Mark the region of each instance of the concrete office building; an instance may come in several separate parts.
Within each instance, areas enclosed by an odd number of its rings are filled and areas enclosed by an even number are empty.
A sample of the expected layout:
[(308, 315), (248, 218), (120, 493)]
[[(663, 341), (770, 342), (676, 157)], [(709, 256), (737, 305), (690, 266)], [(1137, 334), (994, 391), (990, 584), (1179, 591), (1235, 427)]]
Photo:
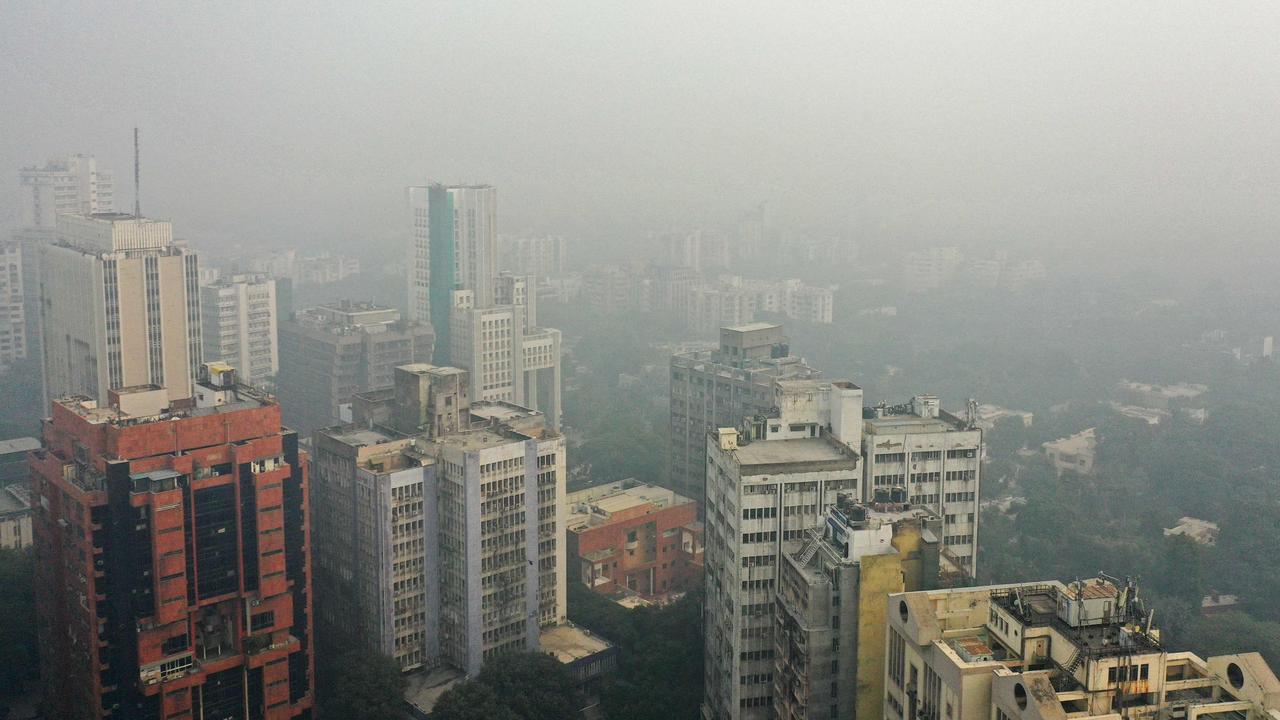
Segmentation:
[(506, 651), (538, 649), (541, 630), (564, 623), (566, 611), (564, 521), (565, 446), (563, 437), (549, 429), (542, 414), (505, 402), (470, 401), (465, 371), (419, 364), (397, 367), (394, 392), (367, 393), (356, 404), (360, 424), (322, 429), (315, 436), (317, 567), (322, 627), (336, 633), (351, 633), (397, 659), (405, 669), (448, 666), (473, 676), (487, 660)]
[(272, 382), (279, 369), (278, 322), (275, 281), (266, 274), (242, 274), (222, 278), (200, 289), (202, 306), (203, 350), (206, 360), (228, 363), (240, 370), (242, 382), (259, 385)]
[(842, 493), (857, 494), (861, 470), (857, 448), (862, 434), (862, 390), (848, 382), (794, 381), (778, 380), (770, 405), (779, 411), (747, 421), (743, 430), (726, 427), (707, 433), (705, 533), (705, 700), (702, 715), (710, 720), (773, 718), (775, 650), (773, 609), (777, 599), (777, 577), (789, 542), (807, 539)]
[(24, 359), (28, 356), (27, 307), (24, 286), (24, 268), (22, 246), (18, 241), (7, 242), (0, 239), (0, 372), (15, 361)]
[(425, 361), (430, 358), (435, 339), (428, 325), (403, 321), (398, 310), (365, 303), (343, 302), (295, 311), (293, 318), (279, 323), (279, 352), (280, 360), (279, 393), (286, 418), (293, 427), (305, 432), (351, 419), (349, 405), (354, 394), (393, 386), (393, 369), (398, 365)]
[(451, 347), (449, 317), (452, 306), (452, 293), (456, 290), (472, 290), (477, 308), (494, 304), (494, 279), (497, 273), (496, 188), (488, 185), (458, 186), (434, 185), (407, 188), (407, 194), (412, 232), (412, 265), (410, 269), (410, 319), (422, 323), (430, 323), (438, 334), (436, 361), (444, 365)]
[(31, 502), (30, 488), (27, 484), (17, 484), (0, 487), (0, 550), (20, 550), (32, 546)]
[(1067, 437), (1043, 443), (1042, 447), (1048, 460), (1059, 476), (1067, 472), (1072, 472), (1087, 476), (1093, 474), (1097, 451), (1096, 428), (1088, 428)]
[[(75, 154), (49, 160), (42, 166), (33, 166), (20, 169), (18, 175), (19, 192), (17, 225), (13, 238), (18, 244), (23, 258), (21, 280), (26, 350), (29, 356), (42, 357), (40, 321), (40, 263), (42, 246), (55, 242), (57, 231), (56, 216), (63, 214), (87, 214), (110, 213), (115, 210), (113, 174), (99, 168), (92, 155)], [(0, 292), (0, 323), (3, 323), (4, 297)], [(9, 301), (10, 315), (15, 306)]]
[(1101, 577), (1064, 584), (1056, 581), (893, 594), (887, 600), (888, 631), (882, 715), (887, 719), (1026, 720), (1126, 718), (1154, 720), (1161, 718), (1273, 718), (1280, 714), (1280, 682), (1257, 652), (1202, 658), (1190, 652), (1168, 652), (1134, 583)]
[(531, 278), (503, 275), (494, 279), (496, 296), (503, 304), (480, 306), (472, 290), (462, 290), (453, 292), (449, 357), (452, 365), (468, 370), (471, 383), (471, 397), (476, 400), (509, 402), (537, 410), (544, 414), (553, 429), (559, 429), (561, 413), (561, 334), (559, 330), (536, 326), (536, 297)]
[(862, 446), (864, 466), (863, 501), (873, 500), (877, 490), (903, 489), (910, 504), (927, 507), (944, 519), (942, 554), (970, 578), (976, 577), (976, 549), (978, 545), (980, 480), (982, 451), (982, 430), (977, 427), (976, 405), (962, 419), (943, 411), (936, 396), (921, 395), (900, 406), (879, 405), (868, 412)]
[(41, 444), (38, 439), (31, 437), (21, 437), (9, 439), (0, 440), (0, 486), (26, 482), (28, 478), (27, 453), (40, 448)]
[(32, 454), (33, 524), (37, 556), (35, 580), (41, 672), (47, 716), (71, 720), (113, 718), (259, 718), (271, 720), (312, 716), (314, 657), (311, 611), (311, 568), (307, 460), (294, 433), (282, 428), (279, 408), (271, 398), (236, 383), (232, 369), (207, 364), (191, 404), (180, 409), (160, 387), (144, 386), (111, 391), (109, 404), (82, 395), (56, 401), (43, 429), (45, 449)]
[(678, 353), (672, 357), (670, 365), (670, 409), (671, 465), (670, 480), (673, 490), (703, 505), (705, 495), (706, 463), (706, 433), (719, 427), (738, 427), (745, 417), (769, 413), (774, 407), (774, 380), (816, 378), (820, 373), (792, 354), (781, 326), (767, 323), (755, 323), (741, 326), (721, 328), (719, 349)]
[(821, 718), (878, 717), (882, 706), (886, 625), (884, 615), (886, 594), (937, 587), (940, 579), (942, 519), (927, 509), (903, 503), (901, 497), (862, 505), (852, 493), (839, 493), (836, 505), (828, 509), (825, 525), (804, 541), (791, 543), (779, 566), (777, 600), (774, 611), (775, 643), (773, 678), (775, 716), (782, 720), (807, 720)]
[(51, 399), (82, 394), (105, 404), (110, 390), (151, 384), (165, 389), (170, 402), (191, 399), (196, 372), (201, 362), (201, 326), (197, 255), (173, 240), (171, 223), (121, 214), (58, 215), (56, 242), (42, 247), (42, 322), (46, 395)]
[(561, 236), (526, 237), (498, 236), (498, 269), (520, 275), (532, 275), (540, 280), (565, 274), (567, 264), (567, 241)]

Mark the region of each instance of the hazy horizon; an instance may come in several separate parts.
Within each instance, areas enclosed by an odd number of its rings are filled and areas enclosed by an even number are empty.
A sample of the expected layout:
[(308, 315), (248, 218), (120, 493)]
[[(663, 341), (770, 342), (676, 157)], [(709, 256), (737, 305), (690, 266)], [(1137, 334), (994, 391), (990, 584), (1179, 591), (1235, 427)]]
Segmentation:
[(173, 219), (177, 232), (199, 246), (253, 245), (334, 247), (359, 240), (389, 242), (403, 232), (403, 186), (432, 180), (489, 182), (499, 186), (501, 232), (557, 232), (593, 242), (634, 242), (663, 227), (729, 228), (749, 207), (768, 200), (781, 227), (844, 234), (867, 246), (977, 244), (1068, 258), (1080, 252), (1106, 259), (1154, 254), (1159, 261), (1249, 267), (1274, 259), (1280, 174), (1280, 4), (976, 2), (949, 6), (886, 3), (534, 5), (483, 3), (380, 5), (368, 10), (236, 4), (193, 6), (9, 3), (0, 7), (0, 71), (5, 75), (9, 110), (0, 150), (0, 225), (13, 224), (16, 169), (68, 152), (94, 153), (117, 177), (119, 205), (133, 204), (131, 128), (142, 128), (143, 213)]

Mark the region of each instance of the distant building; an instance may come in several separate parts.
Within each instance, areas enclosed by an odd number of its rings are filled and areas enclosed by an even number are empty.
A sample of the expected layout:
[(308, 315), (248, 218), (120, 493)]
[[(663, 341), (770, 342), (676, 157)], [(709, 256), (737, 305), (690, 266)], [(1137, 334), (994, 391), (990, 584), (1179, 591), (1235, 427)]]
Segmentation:
[(754, 323), (741, 326), (721, 328), (719, 350), (679, 352), (672, 357), (670, 367), (670, 408), (671, 463), (670, 481), (675, 491), (701, 504), (705, 495), (706, 433), (718, 427), (738, 427), (746, 417), (769, 414), (773, 409), (775, 379), (815, 379), (820, 373), (806, 364), (803, 358), (793, 356), (781, 325)]
[(227, 277), (201, 287), (203, 338), (203, 352), (206, 360), (228, 363), (240, 370), (243, 381), (249, 384), (261, 384), (273, 381), (279, 369), (278, 332), (278, 317), (274, 279), (265, 274), (243, 274)]
[(32, 546), (31, 499), (29, 486), (24, 483), (0, 487), (0, 549), (9, 550), (18, 550)]
[(23, 437), (4, 440), (0, 440), (0, 486), (4, 486), (17, 483), (26, 483), (29, 477), (29, 472), (27, 462), (27, 454), (41, 447), (40, 440), (30, 437)]
[(449, 318), (452, 307), (452, 294), (456, 289), (473, 291), (475, 307), (485, 307), (495, 303), (493, 281), (498, 273), (498, 249), (496, 229), (497, 196), (495, 187), (487, 185), (433, 185), (408, 187), (406, 193), (409, 208), (413, 259), (410, 275), (410, 301), (409, 318), (420, 323), (430, 323), (437, 334), (436, 362), (446, 364), (451, 343)]
[(505, 401), (536, 409), (545, 415), (554, 430), (560, 427), (562, 380), (561, 334), (558, 329), (537, 327), (536, 298), (531, 278), (505, 274), (492, 280), (498, 305), (478, 306), (472, 290), (460, 290), (453, 293), (449, 356), (451, 365), (469, 370), (472, 397), (478, 400)]
[(905, 258), (903, 274), (903, 284), (906, 290), (914, 292), (939, 289), (949, 282), (962, 265), (964, 257), (958, 247), (934, 247), (907, 253)]
[(524, 237), (498, 235), (497, 269), (519, 275), (532, 275), (541, 280), (562, 275), (566, 272), (567, 250), (567, 241), (561, 236)]
[(631, 481), (621, 481), (569, 493), (566, 497), (567, 554), (569, 558), (569, 578), (601, 593), (608, 594), (620, 589), (652, 599), (681, 593), (701, 583), (703, 539), (695, 502), (667, 489)]
[(1202, 658), (1188, 652), (1170, 652), (1162, 646), (1149, 609), (1142, 604), (1137, 586), (1102, 577), (1065, 584), (1055, 581), (891, 594), (887, 599), (888, 645), (884, 661), (884, 717), (889, 720), (928, 718), (1020, 720), (1131, 718), (1267, 718), (1280, 713), (1280, 682), (1257, 652)]
[(1093, 473), (1096, 456), (1097, 444), (1095, 428), (1089, 428), (1068, 437), (1043, 443), (1042, 447), (1049, 461), (1059, 475), (1069, 471), (1089, 476)]
[(1034, 419), (1034, 414), (1028, 411), (1014, 410), (990, 404), (979, 404), (977, 408), (977, 426), (986, 431), (991, 431), (1000, 420), (1007, 418), (1017, 418), (1024, 427), (1032, 427)]
[[(25, 357), (42, 357), (40, 266), (43, 246), (54, 242), (57, 235), (57, 216), (61, 214), (87, 214), (110, 213), (115, 210), (114, 183), (112, 173), (99, 168), (92, 155), (74, 154), (48, 160), (44, 165), (22, 168), (18, 174), (19, 195), (17, 224), (13, 237), (18, 245), (17, 251), (9, 250), (7, 259), (0, 254), (0, 275), (8, 274), (9, 297), (5, 298), (4, 280), (0, 280), (0, 331), (19, 311), (24, 319)], [(12, 274), (14, 260), (21, 259), (19, 276), (15, 279)], [(21, 293), (21, 308), (16, 304), (12, 294), (16, 287)], [(4, 243), (0, 241), (0, 253), (4, 253)], [(4, 363), (2, 350), (0, 350), (0, 364)]]
[(1164, 536), (1184, 536), (1201, 545), (1212, 546), (1216, 543), (1219, 533), (1219, 527), (1217, 523), (1188, 516), (1183, 516), (1173, 528), (1167, 528), (1163, 530)]
[(31, 455), (36, 600), (41, 676), (57, 680), (43, 684), (46, 715), (58, 718), (310, 718), (314, 696), (314, 636), (312, 631), (311, 548), (307, 458), (294, 432), (284, 429), (274, 400), (235, 382), (233, 370), (210, 364), (186, 407), (177, 406), (160, 387), (146, 386), (111, 391), (109, 405), (81, 395), (56, 401), (44, 426), (44, 449)]
[(0, 240), (0, 373), (11, 363), (26, 358), (28, 354), (27, 307), (24, 286), (24, 268), (22, 247), (19, 242)]
[(170, 222), (118, 214), (58, 215), (56, 241), (43, 246), (41, 289), (46, 391), (49, 400), (74, 395), (86, 395), (105, 405), (110, 390), (147, 385), (163, 387), (173, 402), (191, 398), (197, 370), (201, 362), (201, 322), (197, 255), (174, 240)]
[(789, 542), (810, 539), (840, 495), (857, 493), (861, 471), (858, 447), (862, 434), (862, 391), (849, 382), (775, 381), (774, 412), (742, 422), (745, 431), (727, 427), (706, 433), (705, 583), (705, 717), (711, 720), (774, 718), (774, 674), (777, 668), (774, 608), (778, 600), (780, 574)]
[(354, 394), (393, 386), (393, 369), (399, 365), (426, 361), (431, 357), (434, 339), (430, 326), (403, 321), (398, 310), (365, 303), (342, 302), (295, 311), (293, 318), (279, 323), (279, 353), (280, 359), (279, 392), (286, 419), (303, 433), (341, 421)]
[(878, 717), (883, 695), (883, 661), (885, 645), (884, 600), (887, 593), (936, 588), (944, 575), (955, 577), (963, 568), (942, 568), (947, 562), (941, 554), (942, 519), (927, 509), (895, 501), (862, 505), (850, 494), (839, 494), (822, 528), (784, 551), (779, 569), (774, 635), (773, 712), (782, 720), (805, 720), (812, 717)]
[(977, 576), (976, 558), (979, 528), (979, 502), (983, 448), (982, 431), (976, 424), (943, 411), (936, 396), (920, 395), (903, 405), (890, 407), (883, 404), (871, 409), (865, 422), (861, 449), (864, 460), (863, 502), (875, 500), (877, 492), (901, 489), (911, 504), (929, 508), (943, 519), (942, 553), (970, 579)]
[(1122, 381), (1116, 389), (1120, 402), (1124, 404), (1164, 411), (1187, 406), (1187, 401), (1193, 401), (1208, 392), (1208, 387), (1200, 384), (1182, 383), (1167, 385), (1160, 385), (1128, 381)]

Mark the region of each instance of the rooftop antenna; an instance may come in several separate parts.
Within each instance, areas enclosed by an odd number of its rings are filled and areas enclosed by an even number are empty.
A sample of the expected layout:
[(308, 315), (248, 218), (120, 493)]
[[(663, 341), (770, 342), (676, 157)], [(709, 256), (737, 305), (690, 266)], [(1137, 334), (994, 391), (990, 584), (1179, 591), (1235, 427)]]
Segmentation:
[(135, 219), (141, 218), (140, 209), (140, 164), (139, 141), (139, 131), (135, 125), (134, 132), (134, 169), (135, 191), (135, 202), (134, 215)]

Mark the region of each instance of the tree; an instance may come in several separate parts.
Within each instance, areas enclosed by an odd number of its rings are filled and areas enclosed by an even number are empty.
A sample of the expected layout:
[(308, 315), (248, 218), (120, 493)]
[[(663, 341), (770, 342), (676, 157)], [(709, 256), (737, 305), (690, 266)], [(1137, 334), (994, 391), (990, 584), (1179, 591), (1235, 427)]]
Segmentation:
[(325, 717), (346, 720), (400, 720), (404, 715), (403, 695), (405, 688), (405, 681), (398, 664), (394, 659), (366, 650), (354, 650), (341, 654), (331, 665), (330, 672), (332, 687), (329, 699), (322, 709)]
[(0, 699), (19, 696), (37, 675), (38, 659), (34, 589), (32, 584), (33, 556), (29, 550), (2, 550), (0, 554)]
[(519, 720), (518, 716), (502, 702), (491, 687), (479, 681), (473, 680), (460, 683), (447, 690), (437, 701), (431, 713), (432, 720)]
[(502, 654), (485, 664), (478, 677), (478, 681), (492, 689), (495, 695), (521, 720), (558, 720), (575, 717), (579, 709), (573, 680), (562, 663), (548, 654), (532, 652)]

